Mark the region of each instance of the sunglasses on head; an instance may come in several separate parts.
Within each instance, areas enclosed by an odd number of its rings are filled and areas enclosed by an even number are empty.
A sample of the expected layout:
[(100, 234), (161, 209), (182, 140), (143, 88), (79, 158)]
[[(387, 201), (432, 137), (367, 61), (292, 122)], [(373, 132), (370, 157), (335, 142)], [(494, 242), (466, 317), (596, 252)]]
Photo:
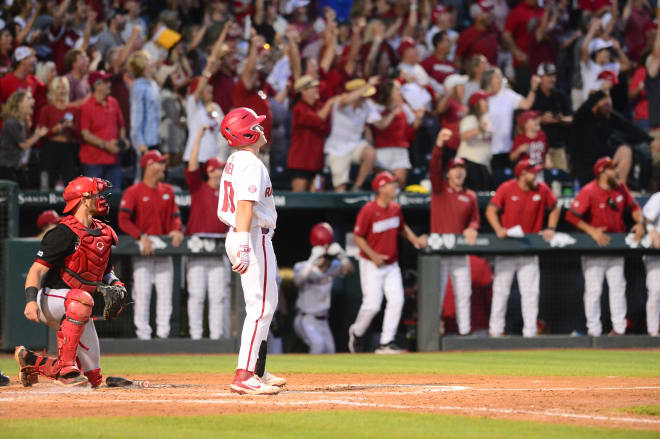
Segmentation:
[(618, 206), (612, 198), (609, 198), (607, 202), (608, 205), (612, 210), (617, 211), (619, 210)]

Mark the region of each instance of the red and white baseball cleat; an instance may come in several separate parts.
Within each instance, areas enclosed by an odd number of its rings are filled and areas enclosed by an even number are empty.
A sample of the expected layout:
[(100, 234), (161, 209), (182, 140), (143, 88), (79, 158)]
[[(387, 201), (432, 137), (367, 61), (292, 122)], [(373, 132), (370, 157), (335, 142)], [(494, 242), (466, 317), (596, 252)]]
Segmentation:
[(15, 350), (15, 358), (19, 366), (19, 370), (18, 379), (24, 387), (28, 387), (34, 384), (38, 383), (38, 373), (36, 369), (33, 365), (28, 364), (26, 358), (29, 352), (29, 350), (23, 346), (18, 346)]
[(260, 378), (253, 374), (250, 378), (240, 381), (234, 380), (230, 386), (231, 392), (243, 395), (245, 394), (250, 395), (272, 395), (280, 392), (280, 387), (269, 385), (263, 382)]
[(265, 371), (263, 376), (259, 378), (261, 381), (266, 384), (271, 386), (282, 387), (286, 385), (287, 381), (285, 378), (279, 377), (272, 374), (267, 371)]
[(76, 374), (74, 373), (70, 373), (65, 376), (58, 376), (54, 381), (56, 384), (68, 387), (85, 387), (89, 385), (88, 378), (84, 375), (80, 373)]

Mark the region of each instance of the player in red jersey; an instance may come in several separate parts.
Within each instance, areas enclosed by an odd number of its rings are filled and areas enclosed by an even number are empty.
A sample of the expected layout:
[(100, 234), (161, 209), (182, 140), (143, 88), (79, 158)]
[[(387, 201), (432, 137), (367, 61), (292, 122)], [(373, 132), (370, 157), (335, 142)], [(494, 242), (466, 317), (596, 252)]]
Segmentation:
[(102, 382), (99, 342), (91, 315), (94, 302), (92, 294), (100, 283), (124, 286), (114, 274), (110, 258), (112, 246), (117, 244), (117, 236), (111, 227), (92, 217), (108, 215), (109, 207), (102, 193), (109, 187), (108, 181), (81, 176), (71, 181), (65, 189), (63, 196), (66, 203), (64, 213), (72, 212), (59, 222), (57, 226), (46, 234), (41, 242), (41, 247), (27, 276), (25, 287), (27, 304), (24, 313), (29, 320), (43, 323), (57, 330), (58, 354), (56, 359), (37, 355), (22, 346), (16, 347), (15, 356), (20, 368), (19, 378), (24, 386), (30, 386), (38, 381), (38, 375), (43, 375), (64, 386), (87, 386), (98, 387)]
[[(566, 220), (582, 231), (588, 234), (601, 246), (607, 246), (611, 240), (606, 233), (626, 233), (623, 217), (624, 211), (630, 211), (632, 218), (636, 223), (631, 230), (638, 242), (644, 234), (644, 219), (641, 209), (629, 192), (625, 184), (620, 184), (614, 161), (609, 157), (601, 157), (594, 166), (594, 179), (580, 190), (566, 215)], [(610, 311), (613, 329), (612, 334), (623, 335), (626, 330), (626, 316), (627, 306), (625, 294), (626, 286), (624, 271), (624, 257), (612, 255), (598, 256), (584, 255), (582, 259), (582, 268), (585, 280), (584, 295), (584, 304), (588, 334), (592, 336), (600, 336), (602, 332), (600, 301), (603, 281), (606, 276), (609, 288)]]
[(392, 354), (401, 353), (402, 349), (397, 346), (394, 341), (404, 301), (403, 286), (400, 268), (398, 264), (398, 236), (402, 235), (418, 249), (426, 247), (426, 235), (418, 236), (405, 224), (400, 205), (393, 201), (397, 194), (397, 181), (393, 175), (385, 171), (375, 176), (372, 182), (372, 189), (377, 192), (376, 199), (364, 205), (358, 214), (354, 230), (355, 241), (360, 250), (359, 266), (363, 301), (356, 319), (349, 329), (349, 350), (354, 353), (361, 351), (364, 343), (363, 337), (376, 314), (380, 311), (383, 295), (387, 299), (379, 348), (375, 352), (381, 354)]

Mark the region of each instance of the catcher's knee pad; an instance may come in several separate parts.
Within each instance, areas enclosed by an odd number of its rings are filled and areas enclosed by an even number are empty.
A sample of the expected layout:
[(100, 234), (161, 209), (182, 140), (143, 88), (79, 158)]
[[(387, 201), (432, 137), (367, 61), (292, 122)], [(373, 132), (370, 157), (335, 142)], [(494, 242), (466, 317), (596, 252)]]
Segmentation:
[(88, 381), (94, 389), (98, 387), (102, 384), (102, 379), (101, 370), (102, 369), (98, 368), (93, 370), (85, 372), (84, 374), (88, 379)]
[(67, 292), (65, 302), (64, 301), (66, 320), (76, 324), (84, 326), (91, 316), (94, 303), (94, 301), (91, 295), (85, 291), (77, 289), (72, 289)]
[(81, 373), (76, 363), (76, 356), (78, 345), (86, 324), (90, 319), (94, 302), (90, 294), (84, 291), (76, 289), (72, 289), (67, 293), (65, 301), (65, 317), (60, 326), (57, 332), (58, 348), (58, 361), (61, 368), (60, 375), (64, 376), (72, 372)]

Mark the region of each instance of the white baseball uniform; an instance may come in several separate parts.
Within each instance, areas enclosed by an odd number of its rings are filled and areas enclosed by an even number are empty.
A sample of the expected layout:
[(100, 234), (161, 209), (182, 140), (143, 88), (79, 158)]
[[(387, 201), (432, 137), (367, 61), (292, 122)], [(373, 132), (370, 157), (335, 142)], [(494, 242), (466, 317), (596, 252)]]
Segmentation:
[(170, 331), (170, 320), (172, 311), (173, 260), (171, 256), (133, 256), (132, 260), (133, 264), (133, 288), (132, 292), (134, 300), (134, 321), (136, 328), (136, 334), (139, 339), (151, 339), (152, 329), (149, 322), (152, 288), (155, 284), (157, 297), (156, 310), (156, 333), (159, 338), (168, 338)]
[[(648, 333), (655, 336), (659, 335), (660, 315), (660, 256), (646, 255), (644, 259), (647, 271), (646, 285), (647, 285), (648, 296), (646, 306), (647, 328)], [(643, 208), (643, 215), (647, 220), (649, 227), (653, 227), (656, 231), (660, 232), (660, 192), (656, 192), (648, 201)]]
[(226, 330), (226, 315), (230, 308), (226, 304), (229, 293), (230, 269), (227, 258), (214, 256), (195, 256), (187, 258), (187, 271), (186, 275), (189, 295), (187, 304), (188, 308), (190, 335), (192, 339), (201, 339), (203, 334), (203, 314), (205, 298), (208, 290), (208, 309), (209, 337), (214, 340), (230, 336), (230, 332)]
[(318, 259), (314, 260), (310, 260), (298, 262), (294, 266), (294, 282), (298, 288), (298, 298), (296, 302), (297, 314), (294, 321), (294, 329), (296, 333), (309, 347), (309, 354), (335, 353), (335, 345), (328, 321), (328, 314), (331, 302), (331, 292), (334, 278), (340, 274), (341, 263), (335, 259), (325, 271), (321, 271), (316, 263)]
[(271, 240), (276, 225), (277, 215), (274, 202), (272, 185), (266, 168), (256, 155), (248, 150), (234, 152), (229, 158), (222, 174), (218, 210), (218, 218), (230, 227), (225, 244), (228, 256), (233, 266), (237, 262), (240, 244), (236, 231), (236, 210), (239, 200), (254, 201), (252, 221), (249, 233), (249, 266), (247, 272), (240, 276), (246, 305), (246, 316), (243, 326), (237, 369), (241, 369), (254, 372), (261, 341), (266, 340), (273, 315), (278, 302), (278, 290), (276, 280), (277, 263)]

